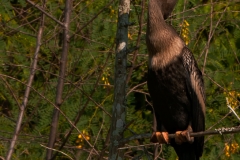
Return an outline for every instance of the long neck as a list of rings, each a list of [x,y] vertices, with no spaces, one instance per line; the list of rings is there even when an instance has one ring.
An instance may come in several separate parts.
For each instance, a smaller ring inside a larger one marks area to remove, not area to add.
[[[172,27],[172,26],[168,25],[164,20],[162,8],[164,7],[162,3],[163,0],[149,0],[149,6],[147,28],[147,32],[146,39],[149,55],[149,64],[150,68],[154,68],[156,69],[161,68],[165,66],[177,56],[182,53],[181,52],[182,50],[185,45],[181,38],[179,37],[177,33]]]
[[[147,27],[149,32],[153,32],[159,30],[161,30],[166,24],[163,17],[162,8],[161,10],[162,6],[162,3],[160,1],[154,0],[149,0],[148,11],[148,19],[147,24],[148,22]],[[162,24],[158,26],[155,25],[158,24]]]

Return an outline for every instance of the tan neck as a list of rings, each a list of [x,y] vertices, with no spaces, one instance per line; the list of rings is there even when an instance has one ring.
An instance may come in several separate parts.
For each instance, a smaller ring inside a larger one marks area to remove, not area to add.
[[[163,17],[162,8],[161,10],[162,6],[161,1],[153,0],[149,0],[148,11],[148,24],[147,26],[149,30],[150,28],[152,32],[152,29],[159,29],[163,27],[164,24],[165,25],[166,24]],[[163,25],[158,26],[155,25],[160,23],[161,24]]]
[[[174,29],[164,21],[164,20],[161,8],[162,6],[160,0],[149,0],[149,10],[148,14],[147,33],[146,40],[149,53],[149,67],[154,69],[158,69],[163,67],[167,65],[171,61],[175,59],[181,52],[183,48],[185,45],[181,38],[178,35]]]

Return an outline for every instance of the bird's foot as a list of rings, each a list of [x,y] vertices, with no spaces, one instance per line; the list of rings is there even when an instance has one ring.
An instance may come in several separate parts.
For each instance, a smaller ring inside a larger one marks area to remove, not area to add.
[[[190,137],[190,133],[192,132],[192,128],[189,126],[187,130],[181,131],[177,131],[175,135],[176,135],[175,137],[175,141],[177,144],[181,144],[185,142],[192,143],[194,142],[194,137]]]
[[[150,140],[151,142],[156,143],[158,142],[160,144],[168,144],[169,143],[168,132],[153,132],[153,133]]]

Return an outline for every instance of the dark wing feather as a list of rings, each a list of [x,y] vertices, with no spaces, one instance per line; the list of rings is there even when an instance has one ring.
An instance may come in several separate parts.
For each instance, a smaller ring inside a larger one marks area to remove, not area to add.
[[[189,95],[189,99],[190,99],[192,105],[191,112],[192,113],[191,120],[193,132],[205,131],[205,97],[204,84],[202,74],[197,65],[196,61],[193,56],[193,55],[190,50],[186,47],[184,47],[183,50],[183,63],[187,73],[187,87]],[[197,155],[201,156],[203,151],[204,139],[204,137],[199,137],[194,139]]]

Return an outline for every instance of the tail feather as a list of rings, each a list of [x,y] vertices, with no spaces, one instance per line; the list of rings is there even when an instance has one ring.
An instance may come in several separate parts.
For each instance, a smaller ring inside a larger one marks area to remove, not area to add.
[[[199,156],[198,154],[197,156],[196,149],[194,146],[194,142],[193,144],[185,143],[180,145],[174,144],[173,146],[179,158],[179,160],[199,160],[200,157]]]

